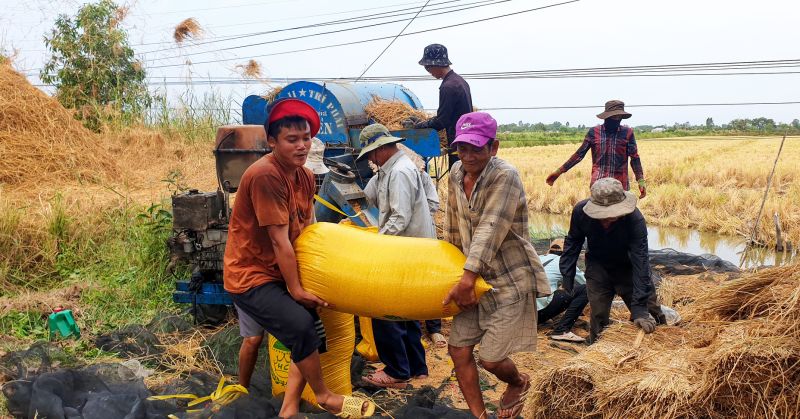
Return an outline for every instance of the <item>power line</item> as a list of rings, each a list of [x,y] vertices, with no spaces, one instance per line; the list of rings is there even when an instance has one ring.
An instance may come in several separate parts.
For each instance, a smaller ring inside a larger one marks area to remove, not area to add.
[[[401,36],[408,36],[468,25],[502,18],[546,9],[578,2],[582,0],[569,0],[563,2],[551,4],[530,9],[470,21],[412,32],[402,34]],[[195,64],[204,64],[257,58],[318,50],[336,47],[354,45],[381,40],[391,39],[392,36],[381,37],[343,43],[285,51],[267,54],[229,59],[210,60],[192,63]],[[149,67],[152,68],[163,68],[181,66],[185,63],[171,64]]]
[[[369,20],[381,19],[414,14],[418,8],[412,7],[388,11],[334,20],[272,30],[230,35],[206,41],[192,43],[192,47],[244,38],[297,30],[359,22]],[[161,49],[143,52],[142,54],[146,54],[176,49],[179,47],[175,46]],[[464,1],[462,0],[446,0],[433,5],[440,5]],[[430,11],[441,10],[456,7],[460,5],[451,5],[440,8],[428,9]],[[483,0],[476,2],[467,4],[485,3],[493,0]],[[369,9],[360,9],[363,10],[371,10]]]
[[[408,19],[399,19],[390,21],[370,24],[315,33],[289,37],[273,40],[252,43],[221,48],[211,50],[201,51],[163,58],[164,60],[220,52],[257,46],[261,46],[271,44],[313,37],[353,31],[398,23],[406,21]],[[437,16],[492,5],[509,2],[513,0],[484,0],[471,3],[469,7],[463,7],[458,9],[443,11],[422,16],[427,17]],[[173,48],[151,51],[156,52],[170,50],[175,48]],[[264,32],[260,34],[266,34],[272,32]],[[383,39],[393,38],[390,36]]]
[[[609,67],[596,67],[513,71],[499,71],[475,73],[459,73],[464,79],[481,80],[527,79],[544,78],[616,77],[655,76],[762,75],[795,74],[795,71],[750,72],[745,70],[770,70],[800,67],[800,59],[702,63],[667,64]],[[176,80],[178,84],[231,84],[259,82],[263,80],[226,76],[209,76],[195,80],[186,77],[170,76],[150,76],[149,79]],[[374,82],[421,81],[433,81],[428,75],[393,75],[360,77],[361,80]],[[272,79],[287,82],[305,80],[346,82],[360,79],[356,77],[315,77],[276,77]],[[27,73],[28,76],[36,73]],[[700,73],[704,71],[713,73]]]
[[[428,4],[430,0],[428,0],[419,10],[416,15],[412,17],[409,21],[397,35],[392,40],[378,55],[364,70],[356,79],[355,82],[358,82],[375,63],[388,49],[402,33],[403,33],[419,14]]]

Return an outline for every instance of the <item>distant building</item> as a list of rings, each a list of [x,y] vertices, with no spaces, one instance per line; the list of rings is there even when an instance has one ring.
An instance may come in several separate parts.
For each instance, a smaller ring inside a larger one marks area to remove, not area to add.
[[[665,128],[661,127],[656,127],[651,130],[652,133],[657,133],[666,131],[665,130]]]

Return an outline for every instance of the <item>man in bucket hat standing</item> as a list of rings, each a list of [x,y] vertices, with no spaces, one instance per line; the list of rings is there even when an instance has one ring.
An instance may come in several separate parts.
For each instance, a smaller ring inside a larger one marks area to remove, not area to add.
[[[478,417],[487,417],[478,379],[478,371],[473,352],[475,345],[480,344],[479,360],[482,366],[508,385],[500,400],[498,416],[502,418],[514,418],[519,415],[530,384],[530,377],[520,372],[509,357],[512,353],[536,351],[537,314],[535,298],[550,295],[550,288],[543,267],[529,238],[527,201],[519,173],[513,166],[496,157],[499,145],[496,139],[497,123],[488,113],[474,112],[461,116],[456,125],[457,135],[453,143],[461,159],[453,167],[449,177],[445,240],[460,248],[467,257],[461,280],[449,292],[443,304],[454,301],[463,311],[454,317],[451,329],[449,349],[460,388],[472,414]],[[474,293],[475,280],[481,275],[493,288],[493,292],[487,293],[477,300]]]
[[[655,330],[657,321],[663,324],[664,318],[659,305],[655,302],[655,289],[650,276],[646,222],[640,211],[636,208],[637,200],[635,195],[625,190],[619,180],[607,177],[598,180],[591,186],[591,197],[576,204],[572,212],[569,230],[559,265],[563,279],[563,287],[566,292],[573,292],[577,261],[585,239],[587,243],[585,279],[591,313],[589,342],[593,343],[598,337],[603,328],[608,325],[611,306],[615,295],[620,295],[631,313],[631,318],[636,326],[650,334]]]
[[[428,202],[423,176],[429,176],[420,171],[407,155],[399,149],[398,144],[405,139],[392,136],[386,127],[380,124],[373,124],[364,128],[360,135],[362,149],[357,159],[367,158],[379,168],[377,175],[372,177],[365,188],[368,201],[379,209],[378,225],[379,233],[400,236],[430,238],[436,238],[436,233]],[[418,321],[392,321],[373,319],[372,326],[378,355],[385,368],[363,378],[365,381],[375,386],[387,388],[404,388],[411,378],[427,376],[428,372],[424,349],[421,342],[421,328]]]
[[[417,129],[430,128],[437,130],[446,130],[448,149],[455,138],[455,124],[461,116],[473,111],[470,87],[464,79],[450,68],[451,64],[446,47],[440,44],[432,44],[425,47],[423,57],[419,62],[434,78],[442,80],[439,90],[439,103],[436,116],[425,121],[420,122],[408,121],[403,124],[408,128],[413,128]],[[457,161],[458,157],[448,150],[449,168]]]
[[[622,125],[620,120],[630,118],[631,114],[624,110],[624,102],[617,100],[612,100],[605,103],[605,111],[596,116],[605,122],[590,129],[578,150],[560,167],[546,178],[546,182],[552,186],[559,176],[569,170],[583,159],[588,151],[592,150],[592,172],[590,186],[600,178],[611,177],[620,181],[626,191],[629,190],[628,171],[627,165],[630,157],[630,165],[634,172],[642,199],[646,196],[646,184],[640,159],[633,131],[630,127]]]
[[[301,394],[307,382],[313,391],[318,404],[329,412],[353,418],[371,416],[376,406],[368,400],[333,393],[323,382],[319,353],[325,349],[324,335],[316,308],[329,306],[326,302],[304,290],[301,284],[294,250],[292,243],[299,235],[302,229],[313,222],[313,200],[315,185],[312,172],[304,167],[311,145],[311,139],[319,132],[320,122],[318,113],[309,105],[297,99],[281,99],[271,106],[265,127],[271,152],[248,167],[242,176],[230,220],[228,238],[224,258],[224,287],[229,293],[237,309],[243,312],[259,326],[274,336],[291,351],[291,361],[284,399],[279,413],[279,417],[288,417],[298,414]]]

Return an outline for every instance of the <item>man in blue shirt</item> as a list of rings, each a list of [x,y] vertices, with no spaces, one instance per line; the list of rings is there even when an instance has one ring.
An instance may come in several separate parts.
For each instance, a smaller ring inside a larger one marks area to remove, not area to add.
[[[562,274],[559,267],[559,263],[564,246],[564,239],[556,239],[551,243],[548,253],[540,257],[553,293],[549,296],[537,298],[538,324],[542,324],[563,312],[564,314],[558,322],[554,325],[549,339],[573,342],[583,342],[586,340],[571,331],[577,319],[582,313],[588,302],[584,274],[576,266],[575,280],[576,284],[571,294],[561,289]]]

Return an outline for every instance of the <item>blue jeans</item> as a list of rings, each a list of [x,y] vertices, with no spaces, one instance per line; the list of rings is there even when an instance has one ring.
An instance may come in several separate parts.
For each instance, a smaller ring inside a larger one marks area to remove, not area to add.
[[[372,319],[373,333],[380,361],[386,365],[384,372],[392,378],[406,380],[416,376],[429,374],[425,359],[424,349],[421,342],[421,329],[418,321],[392,321]]]

